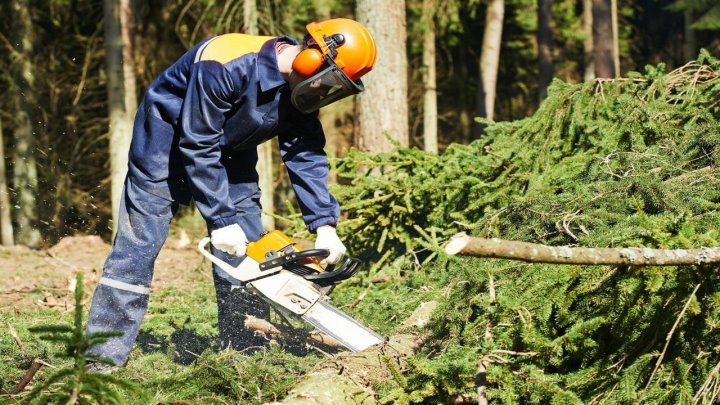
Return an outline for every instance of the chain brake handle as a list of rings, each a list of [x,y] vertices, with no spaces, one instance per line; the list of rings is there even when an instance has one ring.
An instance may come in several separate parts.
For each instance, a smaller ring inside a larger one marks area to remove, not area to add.
[[[317,257],[325,258],[329,256],[330,252],[328,249],[311,249],[297,252],[291,252],[282,256],[260,263],[260,269],[265,270],[279,266],[297,262],[303,259],[307,259]]]
[[[304,259],[321,258],[327,258],[331,252],[327,249],[310,249],[302,251],[289,253],[283,256],[266,261],[259,265],[261,270],[267,270],[275,267],[282,266],[292,271],[291,267],[302,266],[310,270],[310,274],[303,274],[302,277],[321,286],[327,286],[349,278],[357,272],[361,263],[359,259],[351,257],[346,257],[340,265],[331,264],[327,265],[323,272],[317,272],[299,262]]]

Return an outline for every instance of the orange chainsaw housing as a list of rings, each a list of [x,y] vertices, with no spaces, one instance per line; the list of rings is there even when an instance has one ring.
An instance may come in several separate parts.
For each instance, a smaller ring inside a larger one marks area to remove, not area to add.
[[[247,255],[258,263],[262,263],[270,259],[282,256],[291,252],[298,252],[295,241],[281,231],[274,230],[265,234],[257,241],[249,243],[247,247]],[[319,264],[321,259],[317,258],[308,258],[300,260],[300,263],[321,272],[325,271]]]

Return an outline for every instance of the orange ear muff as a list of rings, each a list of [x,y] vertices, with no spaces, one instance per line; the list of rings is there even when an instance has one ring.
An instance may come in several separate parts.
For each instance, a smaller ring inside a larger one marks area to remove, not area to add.
[[[294,60],[292,66],[292,70],[305,77],[309,77],[316,73],[323,63],[323,56],[321,51],[313,48],[309,48],[301,51]]]

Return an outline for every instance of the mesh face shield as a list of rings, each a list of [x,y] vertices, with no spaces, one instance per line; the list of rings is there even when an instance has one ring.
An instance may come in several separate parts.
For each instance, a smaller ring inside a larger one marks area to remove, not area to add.
[[[323,69],[318,73],[296,85],[291,94],[291,100],[293,105],[300,111],[306,114],[317,110],[322,107],[354,94],[359,93],[365,89],[361,81],[352,81],[329,56],[325,55],[325,60],[327,67]]]

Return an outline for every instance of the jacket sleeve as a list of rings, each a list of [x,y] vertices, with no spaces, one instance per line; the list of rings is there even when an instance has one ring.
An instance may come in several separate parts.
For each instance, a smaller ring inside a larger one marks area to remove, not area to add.
[[[233,107],[231,101],[234,94],[232,80],[228,72],[220,63],[212,61],[194,63],[188,83],[186,95],[181,110],[181,131],[179,146],[184,166],[186,170],[195,203],[211,230],[236,223],[236,209],[229,196],[227,172],[220,162],[221,152],[220,145],[226,113]]]
[[[295,120],[289,131],[279,134],[280,153],[286,167],[303,216],[303,219],[310,232],[314,232],[321,225],[336,225],[339,217],[340,211],[338,202],[330,193],[328,189],[328,178],[329,170],[327,157],[323,149],[325,145],[325,136],[320,122],[317,113],[306,116],[302,116]]]

